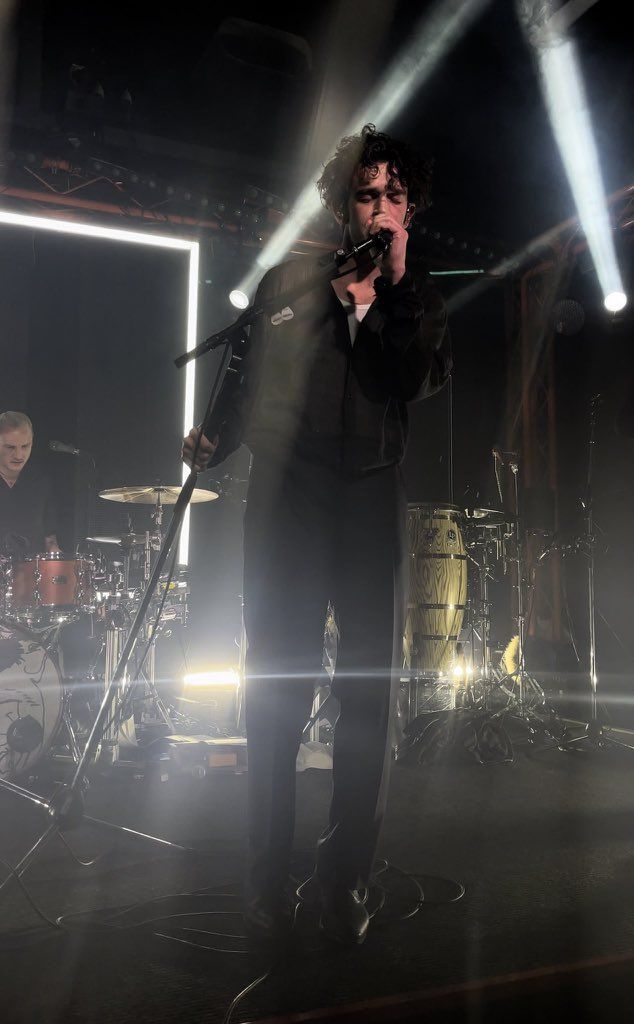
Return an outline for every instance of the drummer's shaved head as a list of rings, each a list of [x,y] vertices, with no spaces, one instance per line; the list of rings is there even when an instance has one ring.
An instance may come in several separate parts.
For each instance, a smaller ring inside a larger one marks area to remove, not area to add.
[[[29,417],[24,413],[17,411],[5,411],[0,414],[0,435],[16,429],[28,428],[33,436],[33,424]]]

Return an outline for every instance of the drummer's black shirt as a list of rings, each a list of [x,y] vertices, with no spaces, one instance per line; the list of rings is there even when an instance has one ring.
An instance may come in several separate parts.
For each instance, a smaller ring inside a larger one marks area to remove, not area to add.
[[[44,538],[57,533],[56,512],[53,499],[51,479],[44,466],[35,460],[29,460],[11,488],[0,475],[0,552],[14,556],[34,554],[45,550]]]

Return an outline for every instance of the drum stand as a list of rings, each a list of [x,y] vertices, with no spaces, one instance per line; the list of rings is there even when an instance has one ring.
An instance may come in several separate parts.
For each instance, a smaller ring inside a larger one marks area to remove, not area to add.
[[[549,702],[542,687],[526,670],[525,655],[525,640],[528,621],[525,608],[526,567],[523,554],[524,548],[522,540],[522,519],[519,495],[519,461],[515,453],[500,453],[508,458],[507,465],[513,476],[514,518],[514,553],[509,560],[515,565],[516,615],[518,646],[518,666],[516,670],[496,679],[489,690],[486,701],[487,713],[492,720],[502,723],[507,717],[525,727],[528,733],[528,743],[534,744],[537,736],[541,734],[556,744],[561,750],[565,729],[565,725]],[[501,708],[495,709],[493,699],[495,689],[502,691],[508,701]],[[529,590],[533,593],[533,579]]]

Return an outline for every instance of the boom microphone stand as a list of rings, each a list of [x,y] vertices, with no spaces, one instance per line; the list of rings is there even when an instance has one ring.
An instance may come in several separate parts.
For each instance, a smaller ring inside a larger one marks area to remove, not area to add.
[[[0,893],[16,878],[20,878],[37,856],[57,834],[79,826],[84,821],[99,828],[149,840],[173,850],[188,852],[187,848],[167,840],[86,815],[83,797],[88,788],[88,769],[93,763],[108,728],[111,715],[132,653],[154,595],[161,574],[173,543],[178,534],[197,479],[194,456],[192,468],[180,492],[167,533],[131,628],[70,785],[62,784],[49,799],[5,779],[0,779],[0,788],[32,803],[44,812],[49,823],[28,851],[0,885]],[[221,363],[220,371],[239,373],[241,360],[247,352],[248,339],[244,329],[270,310],[284,310],[294,301],[317,286],[348,272],[340,268],[362,255],[375,256],[386,252],[391,242],[390,233],[380,232],[347,252],[341,249],[319,261],[318,270],[290,291],[248,308],[231,324],[174,361],[178,368],[216,347],[225,346],[225,362]],[[211,391],[200,429],[200,436],[204,435],[211,419],[220,380],[225,376],[219,372]],[[229,350],[232,356],[226,360]]]

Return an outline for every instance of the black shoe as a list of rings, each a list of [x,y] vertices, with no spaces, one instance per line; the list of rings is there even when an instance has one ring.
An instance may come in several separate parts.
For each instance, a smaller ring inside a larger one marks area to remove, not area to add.
[[[326,934],[330,938],[341,943],[360,944],[365,940],[370,918],[364,903],[357,890],[353,890],[340,887],[330,888],[320,887],[320,896],[321,910],[320,927]]]

